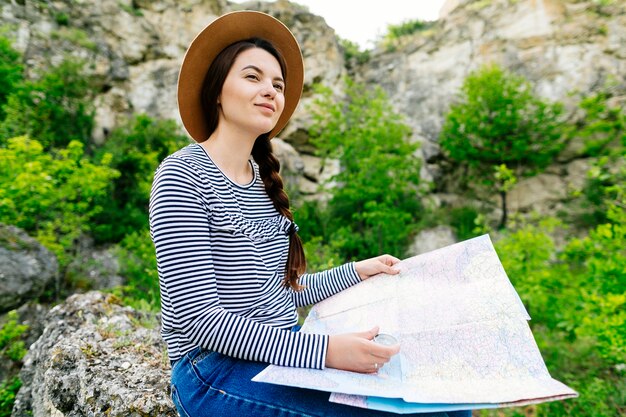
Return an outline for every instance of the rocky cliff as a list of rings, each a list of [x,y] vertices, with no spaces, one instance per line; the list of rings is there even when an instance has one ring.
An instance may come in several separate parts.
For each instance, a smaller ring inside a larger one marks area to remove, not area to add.
[[[626,5],[623,1],[545,0],[449,0],[442,9],[442,17],[433,27],[398,40],[394,45],[372,51],[369,61],[353,69],[354,76],[361,81],[382,86],[413,129],[412,139],[421,143],[422,177],[434,182],[443,197],[453,191],[445,189],[438,138],[445,114],[467,74],[485,63],[495,62],[531,80],[539,94],[549,99],[565,101],[570,111],[577,98],[610,82],[624,89],[626,69]],[[282,0],[271,3],[258,1],[235,5],[224,0],[150,1],[82,1],[79,8],[74,1],[61,0],[53,2],[12,1],[0,4],[3,23],[14,30],[15,46],[24,53],[29,70],[61,60],[65,53],[82,57],[90,62],[90,69],[101,82],[102,88],[97,98],[97,121],[92,138],[101,143],[121,118],[137,112],[144,112],[155,117],[178,119],[175,96],[177,72],[186,46],[198,31],[219,14],[236,9],[256,9],[275,15],[291,28],[302,46],[306,69],[305,97],[290,123],[282,133],[282,154],[295,156],[296,160],[286,162],[297,185],[304,194],[316,193],[319,180],[333,172],[319,173],[321,165],[307,144],[306,126],[310,123],[305,107],[311,101],[311,84],[319,82],[338,90],[342,76],[346,74],[342,52],[333,30],[322,19],[297,4]],[[589,164],[577,143],[572,143],[560,158],[561,163],[541,176],[522,181],[510,195],[512,209],[544,209],[560,202],[566,189],[580,184]]]
[[[626,97],[626,3],[622,1],[604,2],[564,0],[449,0],[442,9],[442,18],[431,28],[400,39],[391,47],[374,50],[371,60],[354,71],[363,82],[382,85],[399,112],[404,113],[413,129],[413,140],[420,141],[424,162],[423,177],[439,183],[443,182],[438,141],[445,114],[468,73],[484,64],[495,63],[527,78],[535,87],[537,93],[547,99],[564,102],[570,114],[575,111],[574,106],[581,96],[611,84],[618,94]],[[568,189],[580,187],[590,162],[575,139],[560,156],[558,163],[539,176],[523,180],[509,195],[509,206],[514,210],[534,209],[545,211],[556,208],[565,197]],[[440,192],[454,192],[444,189]]]

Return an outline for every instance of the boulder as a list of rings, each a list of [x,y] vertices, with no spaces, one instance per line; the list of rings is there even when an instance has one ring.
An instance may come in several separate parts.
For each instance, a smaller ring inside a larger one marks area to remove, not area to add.
[[[568,189],[567,185],[562,177],[558,175],[547,173],[543,173],[533,177],[521,179],[518,183],[507,195],[507,206],[511,212],[535,210],[539,212],[544,212],[546,208],[566,198]]]
[[[76,292],[84,292],[90,290],[97,290],[114,288],[125,284],[124,279],[121,275],[121,269],[119,260],[115,252],[115,247],[111,246],[103,248],[96,247],[92,238],[86,236],[82,236],[77,245],[75,258],[70,262],[65,271],[65,282],[69,286]]]
[[[63,303],[50,310],[46,317],[43,334],[31,347],[25,358],[20,377],[23,384],[16,398],[12,416],[21,417],[31,416],[38,417],[73,417],[84,416],[137,417],[141,416],[176,417],[177,413],[170,399],[170,369],[164,344],[159,334],[158,317],[122,306],[114,296],[94,291],[71,296]]]
[[[22,230],[14,226],[0,225],[0,314],[5,313],[18,307],[27,302],[40,296],[48,285],[53,284],[58,275],[58,263],[55,256],[38,242],[29,236]]]
[[[408,256],[414,256],[447,246],[457,242],[453,229],[447,226],[436,226],[436,227],[420,231],[408,249]]]

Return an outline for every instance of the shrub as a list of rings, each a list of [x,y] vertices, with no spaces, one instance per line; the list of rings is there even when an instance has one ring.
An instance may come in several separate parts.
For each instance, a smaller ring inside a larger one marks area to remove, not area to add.
[[[35,140],[23,136],[7,140],[7,148],[0,148],[0,222],[17,226],[27,231],[57,255],[61,266],[66,265],[75,241],[81,234],[91,232],[94,216],[101,212],[105,200],[109,198],[112,180],[120,174],[108,166],[111,156],[104,157],[100,164],[94,164],[84,155],[82,143],[75,141],[70,142],[67,148],[57,150],[51,153],[46,153],[42,144]]]
[[[426,21],[415,19],[405,21],[399,24],[390,24],[387,28],[387,32],[384,37],[385,40],[392,40],[418,32],[431,28],[435,23],[431,21]]]
[[[66,59],[59,65],[48,70],[39,79],[32,81],[25,81],[18,85],[14,89],[8,96],[4,107],[5,117],[0,124],[0,145],[5,145],[8,138],[23,135],[27,135],[38,140],[46,150],[65,147],[73,140],[88,144],[93,127],[93,98],[96,87],[93,80],[83,74],[84,63],[73,59]]]
[[[120,262],[121,274],[126,278],[126,283],[123,287],[112,290],[122,299],[124,303],[142,311],[157,311],[160,307],[159,281],[154,247],[147,226],[143,231],[130,233],[115,249]]]
[[[617,144],[626,142],[626,113],[621,105],[615,104],[611,105],[610,100],[614,97],[610,90],[603,90],[582,98],[579,104],[580,109],[583,111],[584,115],[576,124],[571,135],[583,138],[585,146],[584,150],[586,154],[593,156],[605,155],[611,153],[611,149],[607,149],[610,144]]]
[[[342,169],[332,180],[338,185],[331,190],[332,196],[326,207],[327,213],[319,216],[316,220],[327,233],[323,236],[314,232],[304,232],[320,236],[346,259],[363,258],[389,252],[402,256],[414,224],[417,223],[421,206],[419,200],[419,161],[413,156],[418,146],[408,141],[410,130],[403,122],[401,116],[394,112],[384,93],[379,89],[369,90],[365,86],[346,79],[346,102],[333,100],[329,89],[319,87],[320,98],[316,100],[312,111],[314,122],[310,132],[312,140],[320,156],[338,158]]]
[[[4,37],[0,36],[0,120],[4,119],[6,115],[3,107],[6,103],[8,98],[14,90],[16,85],[21,84],[23,77],[23,67],[21,63],[21,55],[14,49],[12,47],[10,40]]]
[[[27,330],[29,326],[18,323],[18,316],[17,312],[13,310],[6,314],[3,319],[3,323],[0,326],[0,358],[5,362],[16,363],[20,363],[27,351],[22,339],[24,334]],[[10,417],[15,397],[21,385],[19,378],[10,374],[7,378],[0,382],[0,417]]]
[[[28,330],[28,325],[18,324],[18,317],[17,313],[14,309],[5,315],[4,322],[0,328],[0,355],[4,360],[8,360],[16,362],[21,361],[27,352],[24,343],[21,339],[23,334]]]
[[[548,165],[562,148],[565,136],[559,123],[562,105],[555,103],[548,103],[534,96],[529,82],[492,64],[470,74],[463,83],[459,101],[451,106],[440,135],[440,144],[448,157],[468,169],[468,175],[464,175],[464,184],[476,191],[489,190],[498,182],[495,168],[503,166],[508,169],[514,169],[510,174],[514,177],[534,174]],[[503,216],[500,226],[504,227],[506,222],[506,188],[500,187]]]
[[[111,132],[106,142],[95,154],[95,160],[110,158],[110,166],[121,173],[114,179],[112,196],[104,203],[103,210],[95,216],[93,226],[94,236],[97,242],[120,242],[127,234],[146,229],[148,224],[148,204],[153,174],[159,163],[168,155],[189,143],[189,139],[180,133],[177,124],[171,120],[155,120],[145,115],[136,115]]]
[[[602,91],[581,99],[580,106],[585,115],[573,127],[571,136],[583,138],[586,154],[598,157],[588,174],[588,178],[582,190],[583,206],[588,209],[579,219],[584,224],[598,225],[607,221],[608,207],[619,199],[618,193],[623,193],[623,188],[619,186],[626,181],[626,112],[623,107],[616,103],[610,104],[614,94],[609,91]]]
[[[553,376],[571,386],[581,394],[578,399],[531,406],[532,410],[522,415],[553,416],[571,416],[586,415],[618,417],[626,405],[626,386],[623,375],[626,358],[626,240],[626,199],[622,199],[609,206],[608,223],[599,226],[585,237],[571,239],[563,250],[558,250],[548,232],[550,228],[543,224],[528,224],[515,231],[505,232],[505,237],[495,245],[508,274],[532,317],[531,325],[539,347]],[[480,415],[493,415],[486,411]],[[513,415],[508,409],[506,415]]]
[[[368,50],[362,51],[357,43],[351,41],[346,39],[339,39],[339,43],[343,51],[344,58],[346,65],[348,69],[352,69],[355,65],[353,64],[361,65],[369,61],[370,57],[370,54]]]
[[[16,396],[22,384],[18,377],[14,377],[0,382],[0,417],[11,417],[12,411]]]

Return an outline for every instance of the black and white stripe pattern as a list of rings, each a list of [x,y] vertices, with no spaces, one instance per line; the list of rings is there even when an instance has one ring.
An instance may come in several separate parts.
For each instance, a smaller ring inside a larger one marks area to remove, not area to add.
[[[170,360],[176,360],[195,347],[199,346],[239,358],[295,367],[324,368],[328,336],[289,331],[297,322],[296,307],[317,302],[360,281],[352,263],[315,274],[305,274],[299,282],[307,287],[299,293],[283,287],[284,270],[288,251],[290,221],[278,213],[266,193],[255,162],[251,161],[254,173],[253,182],[243,186],[230,181],[218,168],[199,144],[192,144],[167,157],[156,171],[150,199],[150,231],[156,249],[162,304],[162,335],[167,344]]]

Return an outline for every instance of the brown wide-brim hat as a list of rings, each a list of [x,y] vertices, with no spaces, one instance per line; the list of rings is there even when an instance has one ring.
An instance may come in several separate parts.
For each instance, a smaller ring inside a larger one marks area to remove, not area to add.
[[[203,142],[211,135],[207,127],[201,100],[201,92],[205,77],[212,62],[223,49],[236,42],[252,38],[261,38],[270,42],[284,58],[286,66],[285,83],[285,104],[284,109],[276,125],[268,134],[271,139],[284,128],[297,106],[301,96],[304,79],[304,68],[302,55],[297,41],[292,33],[282,22],[267,14],[255,11],[237,11],[222,15],[213,21],[200,32],[191,43],[184,56],[178,79],[178,102],[181,118],[184,126],[192,138],[198,142]]]

